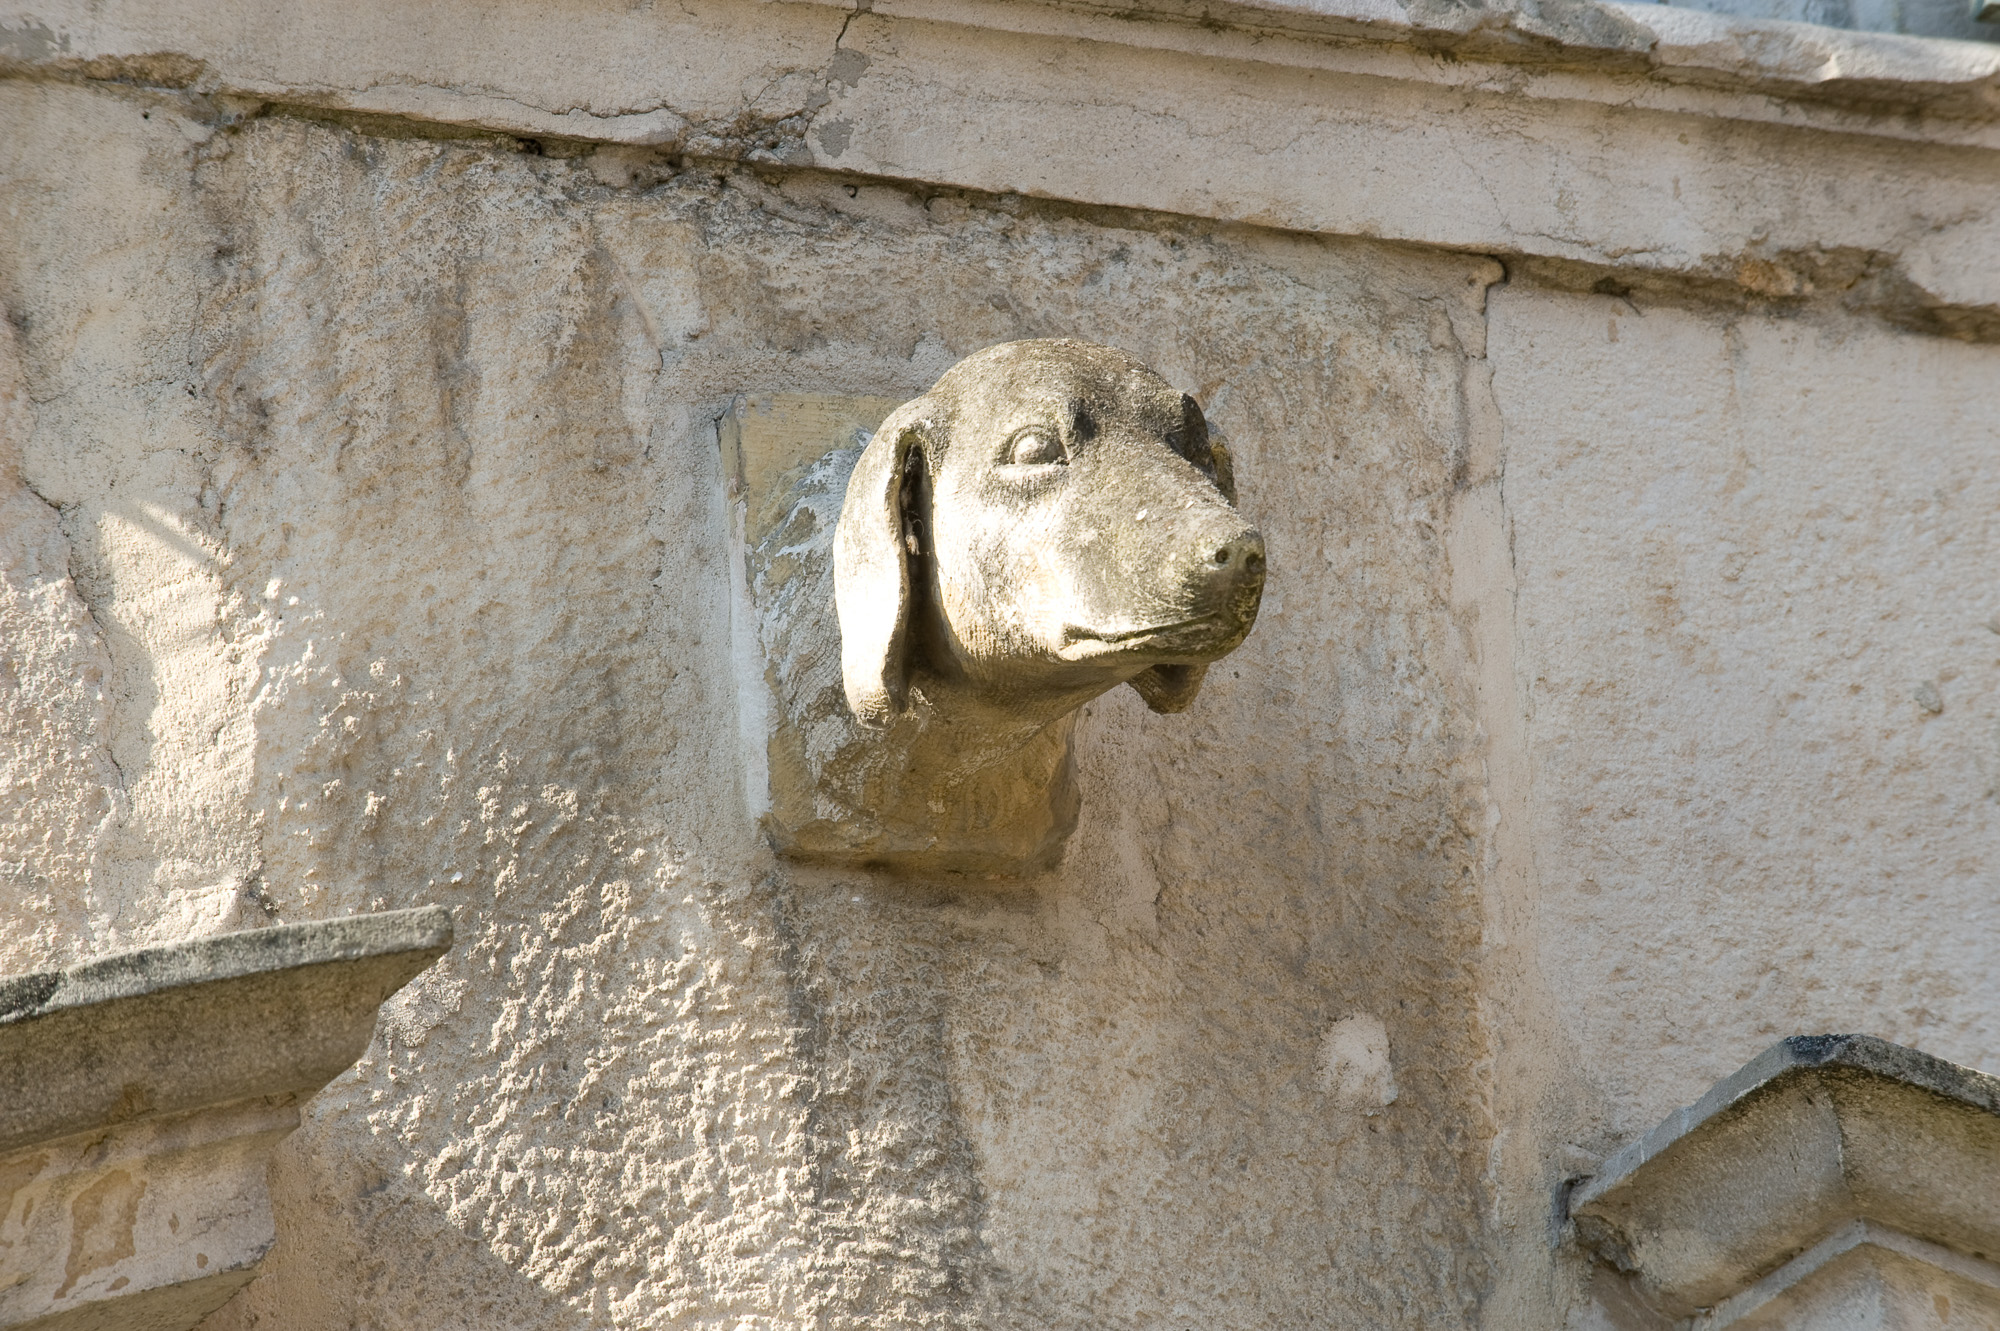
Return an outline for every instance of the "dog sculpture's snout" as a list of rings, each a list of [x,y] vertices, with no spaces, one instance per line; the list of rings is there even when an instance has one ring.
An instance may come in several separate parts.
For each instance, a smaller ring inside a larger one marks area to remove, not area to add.
[[[1201,588],[1209,597],[1218,597],[1240,614],[1246,610],[1254,612],[1255,600],[1264,580],[1266,559],[1264,542],[1259,532],[1248,528],[1219,540],[1213,537],[1204,545],[1193,585]]]
[[[1265,565],[1264,543],[1259,533],[1252,531],[1216,547],[1209,560],[1218,574],[1227,574],[1239,577],[1262,577]]]
[[[1247,529],[1232,538],[1213,544],[1208,550],[1202,581],[1205,585],[1197,597],[1217,618],[1218,627],[1233,639],[1244,633],[1254,621],[1260,604],[1265,575],[1265,547],[1261,535],[1253,529]]]

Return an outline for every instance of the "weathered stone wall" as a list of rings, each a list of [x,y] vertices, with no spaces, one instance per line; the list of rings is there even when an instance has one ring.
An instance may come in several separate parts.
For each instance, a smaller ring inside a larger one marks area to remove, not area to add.
[[[438,87],[340,74],[405,58],[387,27],[269,57],[256,30],[191,74],[150,35],[123,64],[52,35],[0,87],[0,570],[0,973],[45,967],[131,943],[434,901],[453,908],[458,944],[388,1010],[369,1057],[313,1101],[278,1170],[279,1251],[211,1327],[1557,1326],[1607,1317],[1553,1211],[1564,1182],[1781,1033],[1856,1028],[1994,1068],[2000,614],[1990,121],[1920,121],[1813,101],[1780,127],[1763,93],[1724,116],[1719,94],[1527,61],[1495,87],[1406,46],[1311,48],[1364,74],[1256,68],[1240,33],[1110,47],[1059,153],[1057,37],[772,5],[768,24],[708,22],[712,98],[657,144],[512,137],[569,113],[501,97],[519,44],[468,34]],[[1198,396],[1226,438],[1273,567],[1260,627],[1183,717],[1156,717],[1125,692],[1093,704],[1079,731],[1084,818],[1059,871],[1018,885],[806,871],[773,858],[750,823],[731,626],[731,523],[715,424],[738,393],[910,394],[990,342],[1054,334],[1117,343]],[[1959,98],[1975,75],[1954,55],[1923,93],[1871,65],[1876,98]],[[1624,51],[1629,11],[1604,10],[1543,39]],[[889,131],[917,68],[937,71],[925,132]],[[976,144],[983,86],[1023,95]],[[1043,199],[990,191],[1032,157]],[[1124,140],[1094,133],[1142,85]],[[610,44],[597,78],[644,81]],[[627,96],[605,121],[668,115]],[[1294,64],[1320,33],[1268,40]]]
[[[1489,260],[843,184],[818,176],[551,157],[266,117],[208,136],[168,100],[10,86],[81,132],[201,139],[118,179],[21,162],[7,298],[25,319],[29,397],[61,399],[69,357],[107,303],[141,311],[150,336],[110,342],[118,380],[76,386],[74,409],[38,407],[24,472],[73,531],[73,584],[129,658],[112,710],[137,722],[127,770],[159,774],[160,801],[251,832],[201,861],[142,833],[79,929],[42,931],[64,953],[189,929],[442,900],[458,911],[462,944],[415,988],[358,1076],[320,1097],[295,1149],[284,1253],[229,1317],[475,1326],[548,1296],[582,1323],[684,1314],[699,1322],[1083,1325],[1344,1319],[1457,1324],[1487,1278],[1479,1229],[1485,1140],[1471,858],[1479,820],[1460,789],[1471,724],[1452,681],[1437,514],[1462,463],[1465,364],[1480,342]],[[914,394],[956,357],[995,340],[1077,332],[1120,342],[1198,392],[1236,447],[1244,499],[1277,552],[1266,625],[1185,718],[1152,718],[1134,698],[1100,702],[1084,725],[1085,822],[1062,872],[1021,886],[887,881],[786,870],[758,848],[740,789],[726,597],[730,551],[714,422],[735,392],[776,388]],[[1362,1013],[1385,1023],[1394,1057],[1395,1105],[1336,1103],[1314,1061],[1329,1024]],[[64,219],[123,196],[172,233],[132,256],[77,243]],[[230,680],[228,720],[150,681],[173,670]],[[177,426],[124,439],[86,471],[87,413]],[[182,757],[166,736],[199,725],[205,743]],[[165,626],[146,609],[172,597],[187,613]]]
[[[1860,1030],[1988,1068],[2000,1057],[2000,1016],[1987,977],[2000,951],[1993,876],[2000,854],[2000,485],[2000,426],[1990,394],[2000,362],[1993,349],[1832,319],[1706,318],[1701,312],[1508,291],[1492,297],[1494,389],[1506,422],[1507,483],[1518,583],[1518,662],[1535,768],[1523,814],[1532,829],[1545,935],[1542,965],[1570,1036],[1585,1053],[1615,1140],[1628,1140],[1675,1105],[1689,1102],[1756,1046],[1789,1033]]]

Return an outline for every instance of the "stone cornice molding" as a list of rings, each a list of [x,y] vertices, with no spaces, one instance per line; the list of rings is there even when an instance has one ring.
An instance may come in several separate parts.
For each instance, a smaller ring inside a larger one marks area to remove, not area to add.
[[[1803,1274],[1860,1245],[1941,1253],[1931,1264],[2000,1273],[2000,1079],[1872,1036],[1795,1037],[1776,1044],[1611,1159],[1571,1196],[1569,1209],[1583,1243],[1634,1279],[1649,1302],[1674,1318],[1771,1295],[1754,1287],[1785,1268]]]
[[[869,13],[1007,31],[1065,34],[1125,45],[1193,50],[1233,58],[1328,68],[1352,67],[1338,52],[1396,47],[1448,60],[1404,67],[1400,76],[1468,86],[1491,82],[1499,65],[1509,67],[1510,87],[1530,95],[1608,99],[1610,94],[1548,76],[1567,71],[1618,76],[1621,103],[1629,102],[1636,82],[1813,105],[1851,105],[1872,120],[1892,109],[1978,122],[2000,121],[2000,46],[1744,18],[1665,5],[1593,0],[1551,0],[1480,7],[1430,0],[1404,5],[1392,0],[1147,0],[1135,5],[1088,0],[876,0]],[[1776,118],[1771,108],[1709,100],[1700,109],[1758,119]],[[802,0],[852,11],[847,0]],[[1908,134],[1909,126],[1882,126],[1883,133]]]
[[[0,1065],[9,1081],[0,1097],[0,1152],[114,1123],[261,1096],[310,1095],[354,1062],[367,1047],[380,1003],[449,947],[450,915],[440,906],[269,928],[144,948],[87,962],[71,969],[0,980]]]
[[[1155,0],[1117,8],[1091,0],[684,0],[647,9],[505,0],[476,10],[358,0],[335,13],[294,0],[251,6],[231,0],[0,0],[0,75],[176,87],[194,95],[186,114],[215,128],[266,113],[390,118],[417,133],[477,132],[718,160],[825,169],[860,178],[1520,257],[1574,287],[1792,304],[1828,299],[1925,332],[2000,337],[2000,47],[1723,18],[1675,8],[1568,0],[1524,0],[1484,8],[1432,0]]]
[[[1515,93],[1631,103],[1634,79],[1676,89],[1698,88],[1815,106],[1848,105],[1864,114],[1848,131],[1863,132],[1887,111],[1974,122],[2000,122],[2000,46],[1740,18],[1669,6],[1600,0],[1522,0],[1482,7],[1445,0],[1277,0],[883,0],[790,0],[798,5],[835,10],[848,21],[861,15],[1177,51],[1217,58],[1351,72],[1377,48],[1418,60],[1367,72],[1456,86],[1477,86],[1502,76]],[[259,50],[258,34],[287,23],[282,11],[242,27],[249,40],[224,44],[216,23],[177,22],[177,3],[130,3],[106,5],[38,5],[13,14],[0,4],[0,75],[73,75],[184,87],[521,133],[646,146],[666,144],[682,133],[690,107],[665,97],[644,105],[607,106],[602,92],[578,87],[574,98],[525,95],[530,78],[505,76],[479,86],[395,76],[345,86],[287,74],[279,52]],[[654,46],[662,25],[579,12],[569,26]],[[1566,71],[1616,76],[1617,93],[1532,78]],[[1952,127],[1878,123],[1875,130],[1900,137],[1954,137]],[[1741,106],[1734,111],[1753,119],[1787,119],[1769,108]],[[776,0],[752,0],[751,10],[782,10]],[[1715,101],[1685,109],[1728,113]],[[226,23],[226,6],[201,6]],[[565,23],[563,14],[544,14],[546,24]]]
[[[116,1325],[169,1331],[193,1325],[251,1279],[276,1237],[267,1177],[272,1149],[298,1124],[300,1105],[362,1055],[372,1037],[380,1004],[447,949],[452,935],[448,911],[433,907],[277,927],[140,949],[61,970],[0,980],[0,1327],[15,1331],[80,1331]]]

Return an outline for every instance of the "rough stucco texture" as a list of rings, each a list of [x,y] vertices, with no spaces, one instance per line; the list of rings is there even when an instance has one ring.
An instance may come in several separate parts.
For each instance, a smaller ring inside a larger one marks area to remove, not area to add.
[[[1989,1071],[2000,1066],[2000,1015],[1992,1005],[2000,932],[2000,592],[1993,575],[2000,538],[2000,429],[1992,405],[1994,350],[1846,321],[1710,316],[1607,298],[1499,291],[1491,298],[1493,387],[1505,424],[1505,486],[1518,582],[1516,658],[1533,766],[1528,811],[1541,894],[1542,965],[1595,1150],[1624,1144],[1782,1035],[1864,1031]]]
[[[0,970],[44,965],[138,940],[438,901],[453,908],[459,943],[388,1011],[371,1054],[312,1103],[277,1175],[278,1253],[210,1329],[263,1328],[1462,1325],[1493,1278],[1482,1230],[1489,1139],[1475,867],[1487,820],[1465,766],[1473,727],[1452,679],[1437,519],[1460,466],[1467,359],[1481,354],[1488,261],[846,186],[826,177],[669,169],[643,154],[543,157],[500,144],[384,138],[278,116],[212,130],[198,106],[103,89],[2,84],[0,295],[16,324],[24,398],[1,423],[32,493],[7,491],[5,687],[37,702],[6,714],[6,807],[50,808],[48,840],[5,851],[28,891],[0,932]],[[1259,630],[1185,717],[1152,717],[1134,697],[1101,700],[1080,730],[1084,820],[1060,872],[1016,887],[808,875],[773,861],[745,817],[729,630],[729,526],[713,423],[736,392],[916,393],[959,356],[997,340],[1062,333],[1121,344],[1200,397],[1234,448],[1245,509],[1266,531],[1274,571]],[[1359,1019],[1393,1095],[1337,1095],[1321,1054],[1337,1021]]]
[[[30,969],[88,939],[94,860],[116,811],[120,783],[105,746],[108,726],[103,707],[109,664],[96,628],[69,578],[69,550],[57,514],[20,480],[20,451],[30,435],[33,418],[19,371],[11,325],[0,324],[0,883],[8,908],[0,914],[0,945],[12,970]]]

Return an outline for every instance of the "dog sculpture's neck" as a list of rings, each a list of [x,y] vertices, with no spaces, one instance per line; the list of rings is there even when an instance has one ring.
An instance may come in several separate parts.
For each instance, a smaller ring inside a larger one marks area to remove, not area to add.
[[[981,697],[940,676],[920,673],[912,682],[906,705],[887,730],[862,735],[822,770],[825,780],[856,795],[862,815],[834,832],[841,841],[862,841],[877,849],[857,857],[905,868],[934,868],[977,873],[1017,872],[1052,865],[1076,822],[1080,801],[1074,780],[1071,742],[1077,711],[1045,700],[1036,708],[1007,705]]]

